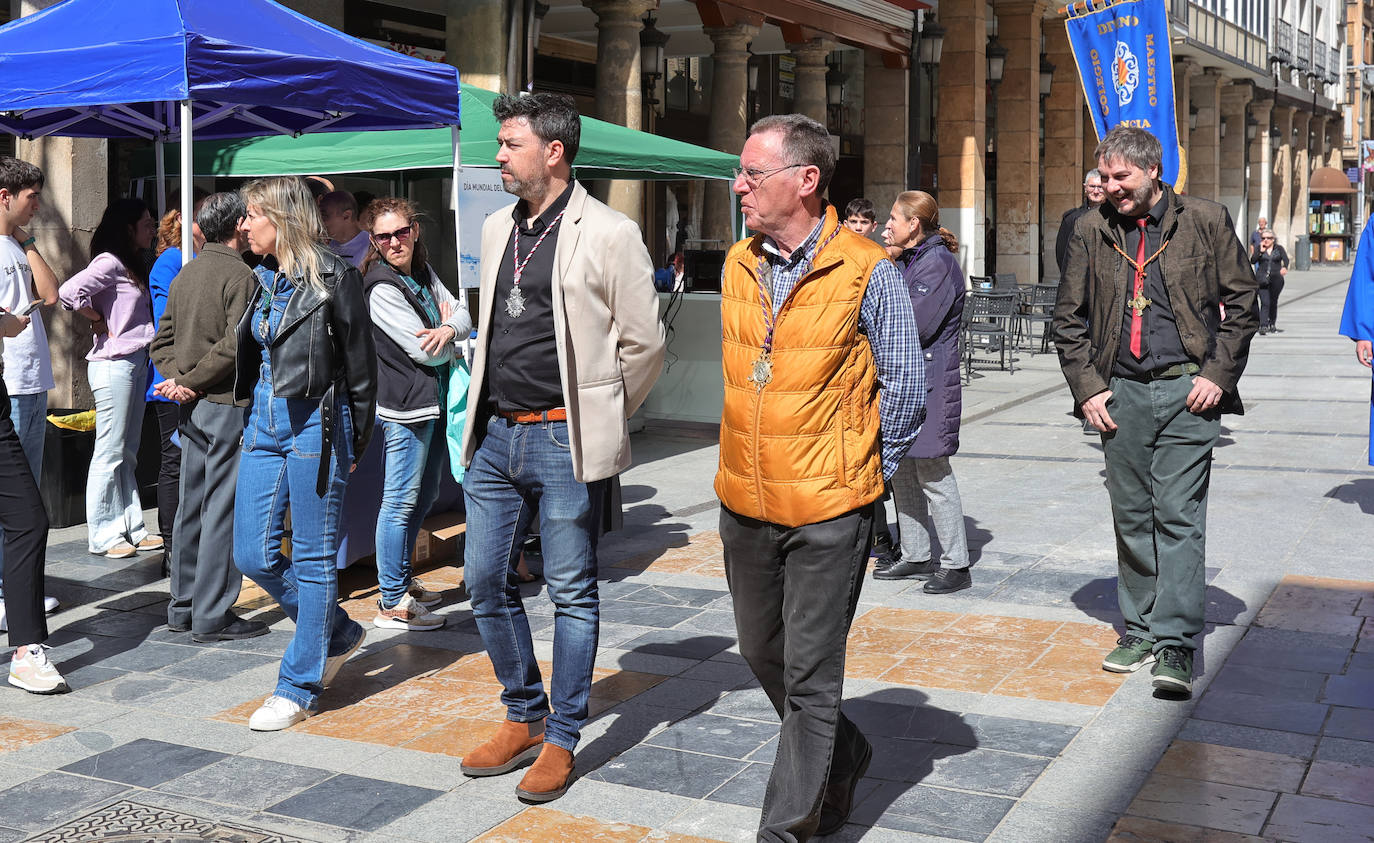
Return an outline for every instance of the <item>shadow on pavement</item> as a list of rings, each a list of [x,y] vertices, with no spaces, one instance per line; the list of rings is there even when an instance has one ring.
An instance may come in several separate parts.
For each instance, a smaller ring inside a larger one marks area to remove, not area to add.
[[[1358,478],[1335,487],[1326,493],[1325,497],[1334,499],[1343,503],[1357,504],[1364,514],[1374,514],[1374,479],[1368,478]]]

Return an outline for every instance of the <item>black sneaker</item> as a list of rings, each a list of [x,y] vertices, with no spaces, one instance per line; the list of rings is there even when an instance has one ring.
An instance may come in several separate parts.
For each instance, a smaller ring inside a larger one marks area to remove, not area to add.
[[[193,632],[192,640],[197,643],[210,643],[229,640],[240,640],[257,637],[268,634],[269,630],[266,624],[260,621],[235,617],[230,623],[213,632],[197,633]]]
[[[1156,653],[1156,662],[1152,670],[1152,686],[1158,690],[1181,695],[1191,695],[1192,681],[1193,656],[1191,652],[1181,647],[1173,646],[1165,646]]]
[[[926,582],[923,591],[928,594],[946,594],[970,588],[972,584],[971,575],[968,569],[949,569],[941,568]]]
[[[914,562],[906,560],[898,561],[890,566],[878,567],[873,574],[874,578],[880,580],[928,579],[940,569],[939,561],[929,559],[921,562]]]
[[[890,533],[880,533],[875,538],[870,553],[870,557],[879,558],[890,554],[894,552],[894,546]]]

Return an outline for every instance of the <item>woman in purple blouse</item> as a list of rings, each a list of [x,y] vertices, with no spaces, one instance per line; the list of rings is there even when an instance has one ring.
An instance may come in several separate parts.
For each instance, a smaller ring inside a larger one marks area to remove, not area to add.
[[[142,255],[150,249],[157,229],[146,205],[140,199],[118,199],[107,208],[93,236],[91,245],[92,263],[61,286],[59,296],[63,305],[92,320],[93,346],[88,355],[88,379],[96,402],[96,435],[86,491],[86,503],[89,553],[113,558],[129,558],[140,550],[159,550],[163,545],[162,538],[148,536],[138,495],[135,473],[147,376],[147,348],[155,334],[146,267]]]

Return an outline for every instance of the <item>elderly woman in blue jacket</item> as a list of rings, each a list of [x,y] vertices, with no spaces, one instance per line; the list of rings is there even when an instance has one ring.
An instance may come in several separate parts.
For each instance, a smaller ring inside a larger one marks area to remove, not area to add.
[[[927,388],[926,417],[918,437],[891,480],[900,538],[900,555],[895,562],[874,571],[877,579],[923,579],[928,594],[950,593],[970,587],[969,558],[959,489],[948,459],[958,450],[961,407],[959,336],[965,291],[962,271],[956,259],[958,244],[954,235],[939,225],[939,207],[928,193],[909,190],[898,195],[883,235],[886,244],[903,249],[898,261],[908,285],[925,360]],[[942,552],[939,560],[933,558],[930,534],[933,528]]]

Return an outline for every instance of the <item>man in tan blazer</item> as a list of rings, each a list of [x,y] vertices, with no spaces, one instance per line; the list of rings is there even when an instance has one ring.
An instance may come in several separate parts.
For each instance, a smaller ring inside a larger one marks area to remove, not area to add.
[[[580,138],[580,119],[571,97],[549,93],[497,99],[499,161],[505,189],[520,198],[509,215],[497,212],[483,226],[477,347],[473,365],[463,452],[466,513],[465,576],[477,625],[503,690],[507,716],[493,738],[463,758],[462,771],[469,776],[500,775],[535,760],[515,791],[524,800],[543,803],[563,795],[570,781],[581,726],[586,718],[599,626],[596,545],[604,485],[630,463],[627,418],[641,405],[661,371],[665,342],[652,280],[653,267],[636,223],[591,197],[570,173]],[[552,705],[540,673],[514,572],[521,542],[537,510],[549,593],[555,609]]]

